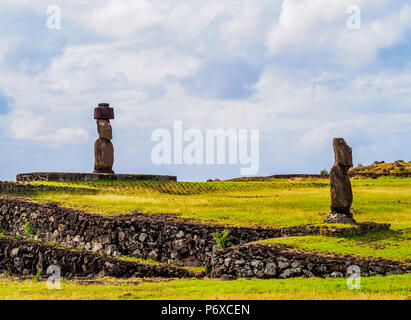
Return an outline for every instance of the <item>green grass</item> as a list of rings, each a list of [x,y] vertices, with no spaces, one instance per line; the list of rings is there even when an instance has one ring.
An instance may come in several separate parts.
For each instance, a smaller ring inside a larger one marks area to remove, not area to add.
[[[214,299],[242,299],[246,300],[259,299],[326,299],[330,300],[337,299],[411,299],[411,275],[397,275],[393,276],[361,278],[361,290],[347,290],[345,278],[331,278],[327,279],[315,278],[295,278],[283,280],[276,279],[268,280],[247,280],[241,279],[233,281],[207,280],[181,280],[163,281],[159,279],[130,279],[126,280],[100,279],[101,283],[96,283],[94,279],[80,283],[66,280],[61,283],[61,290],[48,290],[45,282],[36,282],[7,277],[0,279],[0,299],[16,299],[21,300],[44,299],[133,299],[165,299],[169,300],[180,299],[184,300],[197,299],[205,300]]]
[[[103,181],[62,183],[56,182],[36,182],[42,184],[97,190],[97,194],[83,192],[59,192],[47,191],[30,194],[30,198],[36,201],[56,201],[67,207],[72,207],[93,213],[111,216],[136,212],[174,214],[181,217],[194,219],[202,223],[241,226],[281,227],[305,224],[322,224],[329,209],[330,201],[328,180],[322,179],[294,179],[290,180],[268,179],[257,181],[244,180],[200,183],[178,182],[119,181]],[[200,280],[130,279],[125,280],[103,279],[93,282],[63,281],[62,290],[48,290],[44,282],[37,282],[32,280],[22,281],[15,278],[0,278],[0,296],[4,299],[411,299],[411,275],[362,278],[362,290],[347,290],[345,279],[296,278],[283,280],[247,280],[241,279],[233,281]],[[315,236],[280,238],[265,240],[266,243],[285,243],[306,251],[379,257],[404,261],[411,259],[410,249],[411,211],[411,178],[395,178],[385,177],[376,179],[352,179],[354,198],[353,209],[355,219],[359,222],[370,221],[393,224],[390,231],[371,232],[364,235],[339,238]],[[160,265],[157,261],[126,257],[120,258],[128,260]],[[190,269],[200,273],[204,267]]]
[[[373,232],[361,235],[351,236],[345,238],[341,238],[322,236],[314,236],[294,237],[278,238],[259,241],[260,243],[273,244],[286,244],[305,251],[321,252],[326,253],[351,254],[366,257],[379,257],[389,259],[411,262],[411,241],[410,230],[403,229],[401,230],[392,230]]]
[[[193,267],[187,266],[179,266],[174,264],[162,263],[150,258],[145,259],[141,258],[126,256],[121,256],[119,257],[115,257],[115,259],[117,259],[127,261],[133,261],[154,265],[171,266],[173,267],[180,268],[192,271],[196,273],[200,273],[206,270],[204,266]]]
[[[306,180],[278,180],[242,182],[210,182],[206,183],[123,181],[109,182],[105,181],[87,182],[79,182],[65,185],[82,187],[86,186],[100,189],[99,194],[79,194],[56,192],[41,192],[33,195],[33,199],[41,201],[56,201],[66,206],[104,215],[126,214],[136,211],[148,213],[172,213],[184,218],[192,218],[204,223],[212,223],[239,226],[281,227],[305,224],[322,223],[330,206],[329,185],[326,179],[308,179]],[[352,180],[354,197],[355,219],[360,222],[373,221],[381,223],[390,223],[394,226],[411,227],[411,178],[380,178],[375,180],[371,179]],[[61,183],[53,182],[46,184],[59,185]]]
[[[323,179],[308,179],[278,180],[269,179],[265,181],[215,182],[203,183],[188,183],[174,182],[166,183],[144,182],[87,182],[75,183],[82,188],[83,184],[98,188],[101,192],[96,195],[44,192],[35,195],[34,199],[41,201],[59,201],[63,205],[105,215],[125,214],[135,211],[151,213],[171,213],[186,218],[191,218],[203,223],[214,223],[235,226],[281,227],[305,224],[315,224],[322,225],[329,208],[329,183]],[[316,237],[295,237],[270,240],[276,242],[290,244],[305,250],[315,250],[327,252],[346,253],[403,260],[410,259],[411,197],[411,179],[383,177],[376,179],[352,179],[354,198],[353,209],[355,219],[359,222],[371,221],[392,224],[391,231],[370,233],[364,236],[340,238]]]

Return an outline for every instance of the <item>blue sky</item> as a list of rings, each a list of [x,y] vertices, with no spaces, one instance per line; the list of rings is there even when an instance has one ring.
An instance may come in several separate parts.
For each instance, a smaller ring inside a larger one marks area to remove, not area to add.
[[[116,173],[160,173],[177,175],[180,180],[205,180],[209,178],[229,178],[240,176],[239,166],[187,165],[155,166],[150,157],[152,148],[151,133],[158,128],[172,129],[173,121],[182,121],[185,129],[260,129],[260,175],[283,173],[317,173],[324,168],[330,168],[333,162],[331,142],[333,137],[344,137],[353,148],[354,163],[368,164],[376,160],[411,160],[411,5],[408,1],[394,0],[355,1],[361,11],[361,29],[352,31],[346,27],[347,9],[354,1],[338,0],[214,0],[184,1],[180,0],[54,1],[2,0],[0,8],[0,180],[13,180],[18,172],[41,171],[63,171],[88,172],[93,169],[93,145],[97,135],[92,113],[95,105],[100,102],[109,102],[114,106],[117,118],[113,121]],[[51,4],[60,7],[62,22],[60,30],[47,29],[47,9]]]

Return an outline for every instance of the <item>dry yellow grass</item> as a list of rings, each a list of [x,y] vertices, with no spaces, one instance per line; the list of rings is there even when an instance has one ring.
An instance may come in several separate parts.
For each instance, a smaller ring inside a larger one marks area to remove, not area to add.
[[[352,173],[356,173],[379,174],[394,174],[411,173],[411,162],[399,161],[397,161],[393,163],[382,163],[374,164],[363,166],[358,166],[349,170]]]

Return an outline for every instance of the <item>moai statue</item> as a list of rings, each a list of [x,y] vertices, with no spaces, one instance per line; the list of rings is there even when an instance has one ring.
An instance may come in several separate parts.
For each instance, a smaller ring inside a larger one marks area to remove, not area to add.
[[[114,112],[113,108],[110,108],[108,103],[100,103],[94,110],[94,117],[97,121],[97,128],[99,136],[95,143],[94,148],[95,158],[94,169],[94,173],[110,173],[114,174],[112,168],[114,161],[114,150],[112,142],[112,128],[110,123],[110,119],[114,119]]]
[[[331,213],[327,215],[326,223],[336,223],[357,224],[350,211],[353,199],[352,189],[348,173],[349,169],[353,167],[352,154],[352,149],[348,146],[343,138],[333,138],[333,145],[335,156],[335,162],[330,171],[330,179],[331,209]]]

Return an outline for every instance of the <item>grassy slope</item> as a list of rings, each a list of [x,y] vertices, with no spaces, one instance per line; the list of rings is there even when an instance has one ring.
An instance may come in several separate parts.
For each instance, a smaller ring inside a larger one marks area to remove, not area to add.
[[[329,186],[326,180],[284,180],[271,180],[263,182],[173,183],[168,184],[121,182],[109,183],[105,182],[91,183],[104,192],[98,195],[42,193],[34,197],[39,200],[59,200],[65,205],[105,214],[127,213],[135,210],[154,213],[175,213],[183,217],[193,218],[206,222],[248,226],[255,225],[276,227],[312,223],[321,223],[329,205]],[[372,221],[393,224],[390,232],[373,232],[366,235],[346,238],[313,237],[296,237],[268,240],[280,243],[290,244],[302,249],[326,252],[347,253],[403,260],[411,259],[411,179],[391,178],[353,180],[355,217],[359,222]],[[183,195],[171,194],[177,192],[187,194]]]
[[[327,253],[331,252],[341,254],[352,254],[367,257],[379,257],[389,259],[404,261],[411,261],[411,241],[410,230],[404,230],[398,231],[387,231],[371,232],[364,235],[354,236],[350,236],[346,238],[340,238],[321,236],[292,237],[271,239],[260,241],[261,243],[274,244],[278,243],[291,245],[305,251],[325,252]]]
[[[361,278],[361,290],[348,290],[346,284],[346,279],[338,278],[321,279],[315,278],[296,278],[284,280],[247,280],[241,279],[233,281],[205,280],[181,280],[162,282],[144,282],[140,279],[123,281],[107,279],[101,284],[81,284],[71,281],[63,281],[61,290],[51,290],[47,289],[45,282],[35,282],[31,280],[20,281],[12,278],[0,278],[0,299],[168,299],[293,299],[410,299],[411,275]]]
[[[126,256],[121,256],[119,257],[113,257],[116,259],[127,261],[133,261],[154,265],[161,265],[165,266],[166,265],[185,269],[190,270],[196,273],[200,273],[206,270],[204,266],[193,267],[187,266],[178,266],[174,264],[162,263],[150,258],[145,259],[141,258]]]
[[[67,185],[100,189],[100,194],[42,192],[31,197],[40,201],[58,201],[67,206],[107,215],[123,214],[135,211],[154,213],[173,213],[183,217],[194,218],[207,223],[222,223],[230,225],[255,225],[276,227],[312,223],[321,223],[329,209],[329,186],[326,180],[278,180],[263,182],[160,183],[140,182],[82,182]],[[81,285],[70,281],[64,283],[62,291],[51,291],[45,288],[45,284],[31,281],[20,282],[8,279],[0,280],[0,293],[2,298],[69,299],[410,299],[411,275],[362,278],[362,290],[354,291],[346,289],[345,279],[328,279],[240,280],[225,282],[213,280],[186,280],[154,283],[146,282],[136,285],[113,283]],[[370,221],[392,223],[392,231],[371,233],[362,236],[343,238],[313,237],[294,237],[268,240],[274,242],[287,243],[306,250],[369,255],[402,260],[410,258],[411,198],[411,179],[381,178],[377,179],[353,180],[355,217],[359,222]],[[63,185],[66,183],[45,183],[55,185]]]
[[[92,185],[102,191],[98,195],[46,192],[37,194],[34,199],[45,201],[57,201],[66,206],[78,208],[89,212],[110,215],[129,213],[135,211],[154,213],[172,213],[187,218],[192,218],[209,223],[221,223],[229,225],[250,226],[265,226],[278,227],[323,222],[325,214],[329,212],[329,186],[326,180],[289,181],[285,180],[264,182],[221,182],[199,183],[144,183],[140,182],[84,183],[74,184],[80,187],[84,185]],[[395,227],[411,227],[411,179],[380,178],[376,180],[370,179],[352,181],[354,196],[353,208],[357,209],[355,218],[360,222],[371,221],[384,223],[389,222]]]
[[[392,174],[407,173],[411,172],[411,162],[400,162],[398,161],[394,163],[384,163],[374,164],[362,166],[358,166],[350,169],[350,172],[355,173],[360,173],[383,174]]]

